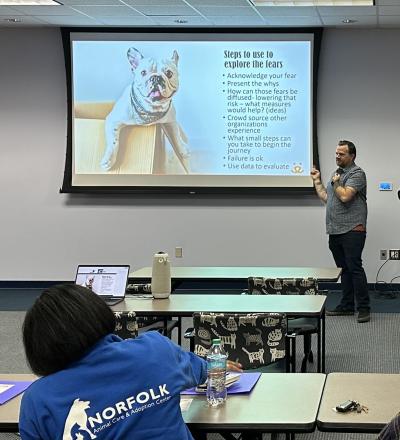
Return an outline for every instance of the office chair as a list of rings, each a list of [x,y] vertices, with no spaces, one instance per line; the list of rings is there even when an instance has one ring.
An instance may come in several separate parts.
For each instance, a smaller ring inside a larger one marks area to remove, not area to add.
[[[193,313],[194,333],[194,353],[205,358],[214,338],[219,338],[229,360],[241,363],[244,370],[255,370],[263,372],[290,372],[291,357],[295,352],[291,346],[295,341],[294,337],[290,338],[287,334],[287,319],[285,314],[269,313],[239,314],[235,313],[202,313]]]
[[[177,321],[172,320],[170,321],[165,321],[163,317],[137,317],[134,311],[114,312],[116,320],[115,334],[119,336],[123,339],[134,338],[143,333],[149,331],[157,331],[165,336],[171,338],[172,331],[177,325]]]
[[[316,279],[312,278],[293,278],[289,279],[254,277],[248,277],[248,294],[255,295],[266,295],[270,294],[283,295],[318,295],[318,283]],[[311,335],[318,333],[318,318],[298,318],[288,318],[288,333],[292,332],[304,337],[304,355],[301,366],[301,372],[307,372],[307,362],[313,362],[313,354],[311,346]]]
[[[134,338],[138,336],[138,325],[135,312],[131,311],[132,312],[113,312],[116,320],[116,324],[114,333],[123,339]]]

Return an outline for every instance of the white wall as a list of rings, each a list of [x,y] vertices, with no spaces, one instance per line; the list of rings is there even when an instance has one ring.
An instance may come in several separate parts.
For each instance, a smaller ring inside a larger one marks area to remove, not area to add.
[[[287,200],[264,198],[253,200],[216,198],[186,199],[161,197],[149,199],[130,196],[111,196],[63,195],[58,192],[62,182],[65,155],[67,107],[63,52],[60,35],[57,29],[15,31],[2,29],[0,33],[0,261],[0,280],[72,280],[77,263],[129,263],[135,268],[150,265],[154,251],[164,250],[172,254],[175,246],[183,246],[184,259],[173,259],[174,265],[331,266],[333,261],[327,247],[324,225],[324,208],[314,197]],[[399,217],[400,203],[395,192],[383,193],[377,190],[379,180],[390,180],[398,190],[400,153],[398,144],[400,93],[399,83],[400,61],[398,54],[400,30],[363,30],[351,31],[327,30],[324,35],[321,54],[318,108],[318,130],[322,173],[326,177],[336,167],[334,154],[337,139],[352,139],[358,147],[358,164],[366,170],[369,184],[369,215],[368,236],[364,259],[369,281],[374,282],[379,265],[379,249],[400,247]],[[400,271],[400,263],[390,261],[380,273],[387,282]]]

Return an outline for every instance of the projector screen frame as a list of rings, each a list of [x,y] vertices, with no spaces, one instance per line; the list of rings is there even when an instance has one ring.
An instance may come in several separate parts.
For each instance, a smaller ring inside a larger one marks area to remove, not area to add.
[[[166,195],[220,195],[245,196],[275,195],[280,196],[307,195],[315,193],[313,186],[307,187],[287,186],[283,187],[273,186],[159,186],[86,186],[73,185],[72,181],[73,175],[73,147],[72,124],[73,114],[72,107],[73,103],[71,53],[71,33],[100,33],[155,34],[160,35],[173,33],[180,34],[289,34],[313,34],[312,107],[312,145],[313,163],[319,168],[317,128],[317,107],[318,73],[319,59],[323,29],[319,28],[247,28],[243,27],[231,28],[184,28],[166,27],[156,29],[147,27],[121,28],[92,27],[94,28],[81,27],[77,28],[63,27],[61,30],[64,52],[67,86],[67,139],[64,177],[60,193],[109,194]]]

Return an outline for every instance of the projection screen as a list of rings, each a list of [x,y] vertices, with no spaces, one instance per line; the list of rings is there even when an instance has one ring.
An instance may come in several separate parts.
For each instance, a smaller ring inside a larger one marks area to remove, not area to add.
[[[179,192],[183,193],[220,192],[274,192],[296,190],[311,191],[310,171],[313,163],[318,163],[316,136],[316,72],[321,33],[319,29],[272,32],[236,30],[191,30],[108,32],[78,31],[63,29],[69,96],[69,126],[65,172],[62,192],[84,191],[135,192]]]

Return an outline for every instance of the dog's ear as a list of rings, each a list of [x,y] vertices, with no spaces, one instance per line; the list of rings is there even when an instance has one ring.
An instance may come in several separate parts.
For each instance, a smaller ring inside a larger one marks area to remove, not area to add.
[[[143,56],[136,48],[132,47],[128,49],[127,56],[127,57],[133,71],[137,67],[141,59],[143,59]]]
[[[172,60],[175,64],[177,66],[178,64],[179,56],[176,50],[174,50],[172,58]]]

